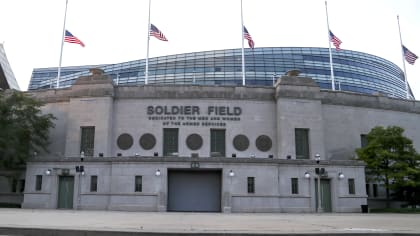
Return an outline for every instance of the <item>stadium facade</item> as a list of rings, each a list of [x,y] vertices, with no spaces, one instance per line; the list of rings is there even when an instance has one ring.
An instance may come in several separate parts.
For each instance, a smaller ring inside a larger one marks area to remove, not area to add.
[[[412,139],[416,148],[420,149],[420,132],[418,124],[420,117],[420,103],[416,101],[350,92],[320,89],[319,84],[310,78],[283,76],[272,86],[219,86],[180,84],[175,85],[155,84],[132,86],[115,85],[111,76],[104,74],[99,70],[92,70],[93,74],[80,77],[68,88],[30,91],[31,95],[45,102],[43,112],[56,115],[55,125],[50,134],[51,140],[50,153],[37,153],[27,164],[23,208],[124,210],[131,211],[267,212],[360,212],[369,200],[381,200],[382,189],[376,185],[365,182],[365,165],[356,158],[355,149],[362,146],[365,135],[375,126],[397,125],[406,129],[405,135]]]
[[[148,84],[182,84],[217,85],[242,85],[242,70],[241,49],[231,49],[227,50],[221,50],[189,53],[149,58],[149,71]],[[265,86],[273,86],[275,79],[289,71],[297,69],[301,71],[302,76],[313,78],[322,89],[331,89],[329,54],[329,48],[291,47],[269,47],[265,48],[245,49],[246,85]],[[367,94],[381,94],[392,97],[405,98],[407,97],[403,71],[395,64],[382,58],[365,53],[348,50],[332,51],[335,80],[335,88],[338,90],[355,92]],[[61,69],[60,87],[69,87],[81,76],[89,75],[89,68],[99,68],[112,77],[115,84],[122,85],[141,85],[145,83],[145,59],[115,64],[65,67]],[[57,68],[38,68],[33,70],[28,90],[46,89],[56,87]],[[409,95],[414,99],[411,89]]]
[[[11,89],[20,90],[19,86],[8,60],[5,51],[4,46],[1,42],[0,45],[0,88],[3,89]]]

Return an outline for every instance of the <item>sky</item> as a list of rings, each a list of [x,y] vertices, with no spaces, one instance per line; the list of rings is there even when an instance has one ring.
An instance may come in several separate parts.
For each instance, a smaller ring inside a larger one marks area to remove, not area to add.
[[[64,43],[62,57],[62,66],[92,65],[117,63],[146,58],[147,46],[149,0],[68,0],[66,23],[66,29],[83,41],[86,47],[75,44]],[[403,63],[397,17],[399,15],[402,40],[404,45],[411,51],[420,56],[420,0],[328,0],[329,27],[342,42],[341,48],[376,55],[392,62],[403,69]],[[169,41],[163,42],[151,37],[149,48],[149,57],[154,57],[192,52],[238,48],[242,46],[241,17],[241,0],[151,0],[151,22],[161,30]],[[4,46],[10,64],[21,89],[27,90],[33,68],[58,67],[59,62],[66,0],[0,0],[0,42],[4,42]],[[255,47],[329,47],[325,0],[242,0],[244,24],[255,41]],[[413,65],[405,63],[408,80],[417,100],[420,100],[420,59]]]

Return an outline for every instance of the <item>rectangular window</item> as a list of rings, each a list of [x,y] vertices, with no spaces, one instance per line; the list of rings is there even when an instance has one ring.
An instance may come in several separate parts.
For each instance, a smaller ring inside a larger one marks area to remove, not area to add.
[[[298,178],[291,178],[291,188],[292,194],[298,194]]]
[[[309,129],[300,128],[296,128],[295,131],[295,141],[296,155],[296,159],[309,159]]]
[[[377,197],[378,195],[378,185],[377,184],[373,184],[372,188],[373,186],[373,197]]]
[[[223,129],[211,129],[210,140],[211,138],[211,144],[210,156],[219,156],[224,157],[225,155],[225,130]]]
[[[362,148],[366,147],[368,143],[367,136],[366,134],[361,134],[360,136],[361,144],[361,148]]]
[[[255,193],[255,177],[247,177],[247,192],[250,193]]]
[[[135,192],[142,192],[142,176],[135,176]]]
[[[93,192],[97,192],[97,176],[91,176],[90,185],[90,191]]]
[[[165,156],[169,156],[178,155],[178,129],[176,128],[167,128],[163,129],[163,155]]]
[[[41,191],[42,187],[42,175],[36,175],[36,181],[35,190],[37,191]]]
[[[16,179],[13,179],[12,181],[11,192],[17,192],[17,185],[18,183]]]
[[[25,185],[25,181],[26,180],[23,179],[19,180],[19,191],[20,193],[24,192]]]
[[[94,152],[94,142],[95,132],[95,128],[94,126],[91,126],[87,127],[81,127],[81,138],[80,153],[84,152],[84,156],[93,156]]]
[[[366,193],[368,196],[369,198],[371,194],[370,191],[370,184],[367,183],[366,186]]]
[[[348,182],[349,194],[355,194],[355,180],[351,178],[347,180],[349,181]]]

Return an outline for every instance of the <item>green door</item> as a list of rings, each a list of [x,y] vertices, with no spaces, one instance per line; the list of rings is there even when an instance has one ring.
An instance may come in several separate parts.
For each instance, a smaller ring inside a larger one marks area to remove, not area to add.
[[[73,203],[74,183],[74,177],[72,176],[59,176],[59,184],[58,201],[57,208],[62,209],[73,209]]]
[[[163,155],[166,156],[173,155],[178,152],[178,129],[176,128],[165,128],[163,131]]]
[[[331,195],[330,180],[328,179],[321,179],[321,187],[320,185],[321,191],[320,193],[321,197],[321,205],[323,212],[332,212]],[[316,203],[316,208],[318,208],[318,190],[317,179],[315,179],[315,183]]]

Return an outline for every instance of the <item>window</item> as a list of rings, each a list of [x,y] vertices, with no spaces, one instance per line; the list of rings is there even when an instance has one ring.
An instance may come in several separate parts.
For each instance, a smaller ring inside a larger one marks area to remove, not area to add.
[[[367,136],[366,134],[361,134],[360,136],[361,144],[361,148],[363,148],[367,146],[368,145],[368,141]]]
[[[20,193],[24,192],[25,185],[25,181],[26,180],[23,179],[19,180],[19,191]]]
[[[298,178],[291,178],[291,188],[292,194],[298,194]]]
[[[295,141],[296,155],[296,159],[309,159],[309,129],[297,128],[295,130]]]
[[[18,183],[16,179],[13,179],[12,181],[11,192],[17,192],[17,185]]]
[[[247,192],[250,193],[255,193],[255,177],[247,177]]]
[[[174,155],[178,153],[178,129],[176,128],[165,128],[163,131],[163,155],[166,156],[170,155]]]
[[[378,195],[378,185],[377,184],[373,184],[372,188],[373,186],[373,197],[377,197]]]
[[[210,156],[225,156],[225,130],[219,129],[211,129],[210,140],[211,138],[211,144]]]
[[[368,196],[369,198],[371,194],[370,191],[370,184],[367,183],[366,186],[366,193]]]
[[[355,194],[355,183],[354,179],[350,178],[349,180],[348,178],[348,182],[349,194]]]
[[[93,192],[97,192],[97,176],[91,176],[90,185],[90,191]]]
[[[35,190],[37,191],[41,191],[42,187],[42,175],[36,175],[36,181]]]
[[[94,150],[94,145],[95,127],[93,126],[89,126],[91,127],[81,127],[81,139],[80,152],[84,152],[84,155],[87,156],[93,156]]]
[[[142,176],[135,176],[135,192],[142,192]]]

